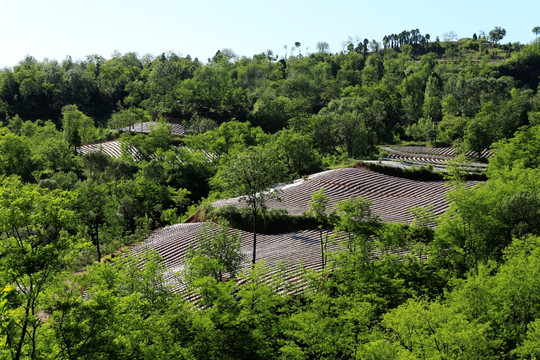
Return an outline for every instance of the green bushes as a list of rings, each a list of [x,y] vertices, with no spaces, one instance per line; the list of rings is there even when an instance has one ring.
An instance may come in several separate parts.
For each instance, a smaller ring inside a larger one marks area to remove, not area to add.
[[[258,224],[257,232],[265,234],[276,234],[301,230],[306,229],[317,229],[318,223],[313,219],[306,216],[296,216],[288,215],[284,209],[272,209],[266,211],[262,220]],[[230,223],[231,227],[247,231],[252,231],[252,224],[251,213],[249,209],[245,207],[239,208],[233,205],[213,209],[209,214],[209,218],[214,219],[223,219]]]

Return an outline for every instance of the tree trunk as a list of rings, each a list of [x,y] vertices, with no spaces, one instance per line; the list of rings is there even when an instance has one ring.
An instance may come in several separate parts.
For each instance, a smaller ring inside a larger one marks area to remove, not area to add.
[[[252,265],[254,268],[256,261],[256,235],[257,215],[257,211],[254,211],[253,214],[253,250],[252,261]]]
[[[325,253],[323,237],[323,230],[321,227],[320,231],[320,235],[321,251],[321,258],[322,268],[324,271],[325,265]]]
[[[97,235],[96,240],[96,246],[97,250],[98,262],[102,261],[101,260],[101,252],[100,248],[99,235]]]
[[[101,253],[99,237],[99,225],[95,226],[94,226],[92,239],[96,247],[97,253],[97,259],[99,263],[101,259]]]
[[[29,298],[26,305],[25,313],[21,331],[21,336],[18,342],[16,352],[13,359],[17,360],[21,358],[22,350],[24,344],[24,340],[27,333],[27,329],[30,315],[30,310],[31,298]]]

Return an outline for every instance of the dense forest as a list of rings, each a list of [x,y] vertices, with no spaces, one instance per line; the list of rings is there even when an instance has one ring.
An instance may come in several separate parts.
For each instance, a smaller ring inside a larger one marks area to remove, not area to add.
[[[440,359],[532,359],[540,357],[540,42],[501,45],[505,30],[497,27],[492,32],[457,41],[449,33],[442,42],[416,29],[386,36],[382,42],[348,40],[340,53],[329,53],[327,44],[320,42],[316,53],[302,54],[299,42],[290,47],[290,53],[280,57],[270,51],[241,59],[226,48],[204,63],[169,52],[155,57],[115,53],[110,60],[94,54],[81,61],[39,61],[29,56],[12,68],[0,69],[0,240],[0,357],[14,359]],[[449,210],[436,219],[428,208],[414,208],[415,220],[409,224],[382,222],[362,198],[349,199],[328,210],[323,192],[313,194],[312,207],[301,217],[293,218],[265,209],[264,200],[257,197],[274,184],[294,180],[333,167],[350,166],[363,159],[381,159],[383,144],[413,144],[431,147],[451,146],[459,153],[473,152],[480,163],[487,163],[486,180],[471,188],[457,166],[447,172]],[[304,271],[305,290],[290,295],[279,291],[286,285],[253,253],[253,267],[240,268],[239,240],[226,222],[234,217],[256,234],[262,222],[308,223],[323,233],[347,234],[344,246],[322,251],[323,271]],[[156,253],[144,254],[144,263],[127,255],[126,249],[160,228],[190,220],[195,216],[219,223],[220,230],[201,234],[199,248],[189,250],[181,277],[193,299],[162,282],[165,269]],[[242,195],[249,205],[245,210],[212,209],[211,201]],[[103,151],[82,151],[84,144],[105,144],[118,142],[122,153],[113,157]],[[135,124],[153,122],[148,133],[129,131]],[[186,131],[181,137],[170,131],[179,123]],[[483,159],[484,149],[490,149],[494,156]],[[406,255],[397,255],[397,249],[407,248]]]

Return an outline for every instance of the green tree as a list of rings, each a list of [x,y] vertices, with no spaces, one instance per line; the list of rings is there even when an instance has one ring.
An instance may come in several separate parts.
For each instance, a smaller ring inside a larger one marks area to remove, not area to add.
[[[42,346],[50,357],[66,359],[118,359],[149,358],[160,359],[181,358],[187,353],[181,346],[180,338],[175,338],[176,342],[172,341],[175,327],[186,326],[188,313],[183,302],[163,281],[164,268],[157,256],[152,253],[145,253],[138,257],[124,257],[115,259],[114,263],[97,263],[88,267],[84,273],[73,275],[56,283],[49,293],[47,308],[50,317],[46,323],[43,336],[45,342]]]
[[[540,262],[540,240],[538,236],[527,236],[520,239],[516,239],[505,249],[503,260],[498,267],[494,263],[478,266],[467,279],[457,283],[457,287],[448,297],[448,302],[453,308],[458,309],[469,319],[485,326],[489,326],[490,337],[496,342],[498,353],[510,353],[529,336],[534,333],[534,321],[540,317],[540,286],[539,282]]]
[[[201,292],[202,298],[199,302],[205,310],[193,315],[193,320],[188,328],[179,328],[178,331],[184,331],[183,337],[186,345],[195,354],[194,358],[217,359],[276,359],[281,341],[275,335],[281,334],[281,320],[280,311],[287,308],[287,298],[279,295],[266,282],[271,276],[262,260],[253,268],[240,275],[245,280],[242,285],[232,281],[216,283],[214,279],[206,278],[206,283],[202,284]]]
[[[206,152],[199,150],[194,150],[184,147],[180,147],[173,151],[171,150],[162,154],[162,160],[167,178],[167,184],[177,189],[179,188],[186,189],[190,194],[189,199],[194,202],[198,201],[202,198],[208,196],[210,189],[209,179],[213,177],[217,170],[217,158]]]
[[[63,114],[62,122],[64,138],[73,148],[75,148],[85,143],[96,140],[97,134],[93,119],[87,116],[78,109],[76,105],[68,105],[62,108],[62,116]]]
[[[498,107],[491,102],[488,102],[482,105],[482,110],[477,115],[468,125],[465,131],[464,138],[464,142],[467,149],[476,152],[478,158],[482,158],[482,152],[490,147],[490,146],[498,137],[497,131],[500,131],[496,127],[498,120]]]
[[[0,189],[0,231],[3,235],[1,240],[0,255],[0,275],[4,284],[9,284],[17,288],[17,308],[10,312],[5,326],[1,328],[2,336],[6,337],[11,359],[32,358],[39,357],[38,350],[39,334],[38,330],[43,324],[37,314],[42,309],[40,301],[43,293],[55,277],[59,276],[79,254],[85,243],[76,236],[71,235],[75,226],[75,214],[71,209],[73,199],[66,191],[42,189],[34,185],[24,185],[17,179],[12,177],[3,179]]]
[[[499,27],[495,27],[494,29],[489,32],[489,36],[490,40],[494,42],[496,44],[505,37],[506,33],[506,30],[503,28]]]
[[[526,337],[524,341],[513,351],[513,355],[514,354],[521,358],[540,358],[540,319],[537,319],[529,325],[527,331]]]
[[[535,26],[532,30],[533,34],[534,33],[536,37],[537,40],[538,38],[539,33],[540,35],[540,26]]]
[[[250,210],[252,219],[253,239],[253,247],[252,262],[255,266],[256,258],[256,233],[258,218],[261,213],[263,217],[266,210],[266,202],[268,199],[277,198],[278,192],[270,187],[284,178],[284,172],[283,165],[280,161],[276,159],[270,151],[264,148],[252,147],[243,152],[238,153],[231,157],[228,162],[224,163],[219,170],[216,176],[212,181],[214,185],[222,188],[229,194],[235,196],[240,196],[239,201],[243,201]]]
[[[528,234],[534,234],[540,236],[540,197],[532,191],[522,190],[504,197],[500,206],[500,214],[503,221],[509,228],[511,235],[517,237],[522,237]]]
[[[457,117],[452,115],[444,115],[441,121],[438,125],[437,134],[437,141],[443,144],[450,145],[454,143],[454,141],[461,141],[465,132],[466,127],[469,122],[469,119],[461,116]]]
[[[148,89],[149,97],[141,103],[147,109],[150,114],[160,116],[164,114],[183,114],[185,111],[183,103],[178,101],[177,92],[181,86],[182,81],[192,78],[199,65],[190,59],[181,57],[173,53],[155,60],[152,65],[151,71],[145,84]]]
[[[150,125],[150,130],[148,134],[138,134],[131,136],[128,134],[122,135],[121,139],[123,146],[127,148],[131,147],[136,149],[138,153],[145,160],[149,161],[155,157],[158,151],[165,152],[172,148],[171,124],[161,121],[157,122],[157,123]]]
[[[8,127],[13,134],[20,135],[21,133],[21,129],[23,125],[23,122],[19,115],[15,115],[13,118],[9,119]]]
[[[354,267],[358,264],[365,267],[368,263],[371,255],[374,248],[374,244],[371,238],[374,235],[381,224],[379,216],[372,213],[371,208],[371,202],[360,197],[341,201],[335,204],[336,216],[334,219],[334,230],[337,232],[343,232],[347,235],[343,245],[345,250],[338,260],[340,266],[347,267],[351,266]]]
[[[441,82],[438,76],[436,75],[430,75],[427,81],[426,86],[423,109],[424,117],[428,120],[433,124],[434,131],[434,135],[426,139],[433,144],[437,137],[437,130],[439,122],[442,120],[442,110],[441,99],[442,89]]]
[[[8,335],[8,331],[10,324],[10,318],[13,313],[16,312],[19,305],[18,300],[19,300],[16,288],[14,286],[6,285],[4,288],[0,290],[0,355],[6,359],[10,357],[10,350],[7,345]]]
[[[85,153],[82,157],[82,162],[84,169],[87,178],[96,181],[106,181],[107,172],[113,160],[111,158],[108,154],[101,150],[95,150]]]
[[[181,103],[189,113],[209,118],[221,122],[235,116],[243,115],[244,108],[242,107],[243,93],[235,89],[233,85],[230,70],[220,64],[209,64],[201,68],[197,69],[193,77],[180,83],[176,95],[178,99],[181,99]]]
[[[330,200],[328,196],[324,195],[324,187],[319,190],[312,193],[312,200],[310,201],[308,210],[306,214],[316,219],[319,224],[318,226],[319,230],[319,237],[321,249],[321,263],[322,269],[326,269],[325,268],[327,261],[327,252],[329,236],[327,231],[324,237],[323,235],[323,230],[328,224],[329,220],[329,216],[327,213],[327,207]]]
[[[358,297],[343,295],[336,297],[330,297],[324,293],[316,293],[306,297],[307,304],[294,313],[282,320],[284,329],[283,330],[286,340],[280,350],[281,358],[292,359],[357,359],[361,358],[359,351],[367,339],[370,329],[371,322],[374,316],[374,308],[370,303]]]
[[[322,41],[317,43],[317,48],[321,54],[324,54],[328,52],[329,48],[329,46],[327,42]]]
[[[489,177],[485,185],[472,188],[459,188],[447,194],[451,205],[446,213],[439,218],[439,225],[435,231],[434,254],[433,260],[444,262],[439,266],[448,266],[462,275],[472,268],[489,261],[500,261],[504,250],[512,242],[512,236],[540,233],[538,219],[538,198],[536,189],[539,185],[538,169],[523,167],[529,151],[525,151],[524,158],[519,160],[515,158],[507,165],[503,165],[510,153],[519,154],[518,150],[533,139],[520,137],[526,134],[522,133],[511,143],[502,146],[500,158],[497,153],[490,164]],[[498,164],[502,165],[504,170],[497,169]]]
[[[123,226],[124,230],[124,235],[136,233],[138,220],[144,214],[144,210],[140,204],[137,194],[138,191],[137,186],[137,182],[134,180],[124,180],[116,183],[115,194],[116,204],[117,202],[116,211],[118,219]]]
[[[102,237],[103,229],[106,225],[110,225],[113,221],[111,213],[114,209],[111,202],[112,198],[108,184],[100,184],[94,180],[89,180],[84,182],[76,189],[77,199],[75,207],[80,217],[79,224],[82,233],[87,233],[96,249],[98,263],[102,257],[103,238]]]
[[[192,135],[188,135],[183,139],[188,147],[194,149],[202,149],[208,151],[213,154],[218,155],[242,151],[249,147],[265,144],[268,140],[269,136],[263,132],[260,127],[252,127],[249,122],[240,122],[235,120],[223,123],[217,129],[211,130],[201,134]]]
[[[32,160],[32,151],[28,139],[23,136],[18,136],[9,132],[3,135],[0,135],[0,172],[6,176],[17,175],[21,176],[22,181],[33,181],[32,172],[35,168],[35,165]]]
[[[241,236],[239,232],[232,231],[227,224],[222,224],[218,226],[211,223],[202,225],[202,231],[196,235],[197,243],[196,247],[189,249],[185,256],[186,270],[185,277],[190,283],[199,279],[209,276],[213,278],[218,282],[226,280],[224,277],[227,273],[231,278],[235,278],[236,274],[240,269],[245,257],[240,248],[241,244]]]
[[[250,117],[254,126],[261,126],[262,129],[270,133],[274,133],[284,128],[291,119],[304,116],[310,113],[310,109],[309,102],[305,98],[293,99],[283,95],[279,96],[268,88],[264,93],[259,96],[253,105],[253,109],[251,112]]]
[[[117,52],[115,52],[110,60],[105,62],[99,66],[99,70],[97,74],[97,86],[102,96],[110,109],[128,96],[128,89],[132,88],[135,81],[139,78],[143,66],[140,60],[135,53],[131,52],[123,55]]]
[[[35,166],[36,170],[41,168],[45,174],[51,172],[66,172],[78,170],[79,166],[79,159],[76,157],[68,143],[62,139],[61,135],[59,136],[47,136],[43,139],[37,140],[35,137],[30,140],[36,145],[32,148],[32,159],[35,164],[40,166]]]
[[[186,189],[172,187],[168,182],[168,176],[165,164],[161,159],[157,158],[147,163],[141,164],[141,168],[135,176],[134,182],[126,182],[124,186],[133,186],[133,189],[123,188],[128,197],[122,197],[127,211],[131,206],[135,206],[136,213],[140,219],[148,223],[151,229],[168,224],[177,222],[177,216],[183,213],[189,203],[189,193]],[[128,198],[132,197],[134,192],[134,200],[129,207],[130,200]],[[131,210],[124,214],[127,215],[132,212]]]
[[[365,153],[365,146],[366,132],[361,123],[366,115],[365,112],[368,107],[368,103],[365,98],[357,97],[344,97],[338,100],[334,100],[329,103],[328,107],[322,109],[318,116],[318,121],[323,123],[328,122],[330,126],[329,130],[336,134],[338,138],[339,144],[343,146],[346,152],[348,157],[353,157]],[[322,137],[322,139],[316,139],[316,141],[321,142],[327,141],[331,136],[326,133],[321,133],[316,137]],[[325,126],[321,126],[319,132],[325,129]]]
[[[488,169],[488,175],[492,178],[498,178],[510,180],[516,176],[527,171],[536,171],[540,166],[540,157],[537,155],[540,154],[540,125],[536,125],[529,127],[524,127],[515,133],[514,137],[508,140],[504,139],[494,144],[494,156],[490,161],[490,165]],[[517,171],[508,171],[513,169],[517,169]]]
[[[108,123],[111,129],[119,129],[126,128],[132,129],[135,124],[138,123],[147,122],[151,120],[150,116],[145,113],[143,109],[137,108],[133,106],[129,106],[128,108],[124,108],[120,109],[112,114],[111,118]]]
[[[490,358],[491,353],[490,342],[487,325],[470,322],[464,314],[459,313],[455,308],[443,305],[436,302],[428,302],[424,300],[409,300],[407,303],[384,315],[382,325],[388,332],[391,341],[395,341],[401,349],[402,358],[428,358],[435,359],[454,358],[483,359]]]
[[[267,91],[255,101],[251,115],[254,126],[261,126],[266,132],[275,133],[284,127],[291,116],[289,116],[288,111],[291,106],[292,100],[284,96],[276,96],[274,92],[269,92]]]
[[[401,93],[402,95],[401,102],[406,118],[406,124],[415,124],[421,116],[423,111],[426,76],[423,72],[414,72],[404,79],[401,84]]]
[[[294,178],[314,173],[321,170],[321,159],[319,154],[314,148],[312,138],[294,131],[285,129],[280,131],[276,136],[271,146],[277,156],[285,165],[290,178]]]
[[[436,138],[436,134],[437,124],[433,122],[430,118],[425,118],[423,117],[418,120],[418,122],[407,127],[405,133],[406,135],[411,137],[413,140],[420,141],[425,141],[433,144]]]
[[[509,240],[506,236],[505,226],[495,210],[499,208],[502,194],[509,189],[505,185],[503,188],[495,189],[488,187],[480,187],[472,189],[459,188],[448,194],[450,207],[440,219],[440,223],[435,234],[436,257],[447,262],[451,262],[451,267],[461,274],[483,262],[500,259],[503,250],[507,245]]]

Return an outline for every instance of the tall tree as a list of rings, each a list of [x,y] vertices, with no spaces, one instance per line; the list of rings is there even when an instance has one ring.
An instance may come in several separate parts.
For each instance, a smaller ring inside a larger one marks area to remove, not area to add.
[[[291,178],[295,178],[313,173],[321,170],[321,158],[317,151],[314,149],[312,137],[289,130],[281,130],[276,136],[271,146],[274,152],[287,168],[287,172]]]
[[[538,35],[540,34],[540,26],[535,26],[532,30],[532,32],[536,35],[536,39],[538,39]]]
[[[476,115],[475,119],[468,123],[463,139],[467,150],[474,151],[478,154],[478,158],[482,158],[482,152],[490,147],[493,141],[497,140],[497,133],[500,129],[497,123],[497,116],[500,109],[491,102],[488,102],[482,105],[482,110]]]
[[[23,181],[32,181],[32,172],[37,164],[34,164],[31,157],[31,146],[27,138],[22,136],[18,136],[8,132],[8,133],[0,137],[0,174],[3,174],[7,176],[13,175],[17,175],[21,176]]]
[[[363,153],[362,146],[364,146],[363,140],[365,139],[365,130],[362,126],[363,120],[366,115],[366,110],[368,106],[368,101],[362,97],[345,97],[331,101],[327,107],[321,110],[318,116],[318,122],[324,122],[329,120],[330,126],[329,130],[337,134],[340,143],[345,149],[349,158]],[[317,129],[317,131],[323,139],[316,139],[317,142],[325,142],[329,139],[328,135],[319,131],[323,129]]]
[[[98,263],[101,260],[102,254],[103,241],[100,236],[103,232],[103,228],[110,222],[110,214],[116,210],[111,203],[111,196],[108,188],[108,184],[100,184],[93,180],[89,180],[82,183],[76,190],[77,195],[76,208],[79,215],[79,223],[83,232],[87,233],[96,249]]]
[[[257,229],[258,219],[261,214],[264,215],[266,208],[266,200],[273,198],[277,198],[277,190],[269,188],[284,178],[284,168],[281,162],[269,151],[263,148],[253,147],[243,152],[236,154],[226,163],[222,166],[217,175],[213,180],[214,185],[220,186],[233,196],[240,196],[238,201],[243,201],[250,210],[252,219],[253,239],[253,244],[252,263],[255,264],[256,260]]]
[[[494,42],[496,44],[498,44],[499,41],[503,39],[506,34],[506,30],[504,28],[500,27],[495,27],[494,29],[489,32],[489,36],[490,40]]]
[[[442,91],[441,81],[437,74],[433,73],[428,79],[426,85],[423,108],[424,118],[430,122],[433,126],[433,130],[429,132],[434,134],[432,137],[428,136],[428,141],[432,143],[436,140],[437,136],[438,123],[442,120],[442,107],[441,103],[442,101],[441,97]]]
[[[87,116],[78,109],[76,105],[67,105],[62,108],[62,123],[64,134],[64,139],[74,148],[75,148],[85,143],[96,139],[96,130],[93,119]]]
[[[329,48],[329,44],[326,42],[322,41],[317,43],[317,48],[321,54],[324,54],[328,52]]]
[[[295,42],[295,44],[294,44],[296,48],[298,51],[298,56],[300,57],[302,56],[300,46],[301,48],[301,42],[297,42],[299,41]]]
[[[5,335],[12,359],[37,358],[38,330],[44,322],[37,315],[41,309],[40,300],[46,288],[75,258],[82,251],[80,238],[72,235],[75,224],[75,214],[70,208],[72,204],[72,197],[66,192],[40,188],[35,185],[23,185],[18,179],[11,177],[3,180],[0,184],[0,231],[2,235],[0,250],[0,278],[3,284],[9,284],[17,289],[16,310],[10,312],[7,325],[0,328],[0,338]]]
[[[380,43],[378,42],[374,39],[373,39],[369,42],[369,46],[372,52],[378,52],[380,47]]]
[[[334,231],[337,233],[342,232],[347,235],[343,243],[344,251],[340,253],[336,259],[338,265],[345,269],[356,269],[359,267],[365,268],[370,262],[370,257],[374,248],[373,237],[381,225],[380,215],[372,213],[371,208],[372,203],[360,197],[338,201],[335,205],[336,212],[336,216],[332,219],[334,223]]]
[[[318,223],[320,241],[321,249],[321,266],[323,270],[327,262],[327,255],[328,235],[328,231],[324,237],[323,232],[324,227],[328,225],[329,216],[327,213],[327,209],[328,203],[330,199],[327,195],[324,195],[324,188],[319,189],[321,190],[312,193],[312,199],[309,204],[309,208],[306,214],[316,219]]]

